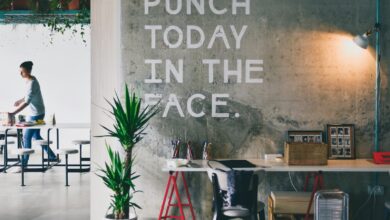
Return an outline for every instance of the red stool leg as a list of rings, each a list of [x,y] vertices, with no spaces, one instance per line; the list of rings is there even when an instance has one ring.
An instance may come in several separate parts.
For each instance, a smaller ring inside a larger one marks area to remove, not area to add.
[[[172,178],[172,174],[170,174],[168,180],[168,184],[167,182],[166,189],[164,195],[163,201],[160,209],[160,212],[158,220],[161,220],[163,216],[162,215],[163,212],[165,208],[165,204],[167,199],[167,197],[169,190]]]
[[[184,207],[189,207],[191,212],[192,218],[194,220],[196,219],[195,214],[192,203],[191,204],[191,199],[188,187],[188,185],[182,172],[180,173],[183,183],[188,203],[184,204],[182,201],[179,190],[178,184],[179,176],[179,172],[170,172],[170,177],[169,175],[168,183],[166,187],[163,201],[162,205],[160,209],[160,213],[158,219],[160,220],[170,218],[185,220],[186,218],[184,212]],[[178,216],[169,216],[169,211],[171,206],[177,207],[179,209],[180,215]],[[177,203],[173,204],[172,203],[173,194],[175,194],[177,201]]]
[[[177,201],[180,214],[180,218],[181,220],[185,220],[185,216],[184,214],[183,207],[179,193],[179,189],[178,188],[176,179],[174,179],[173,182],[173,186],[175,190],[174,189],[177,199]]]
[[[175,172],[175,174],[169,177],[173,179],[171,181],[172,185],[168,201],[167,207],[165,213],[164,217],[168,216],[171,205],[173,194],[175,190],[174,186],[177,182],[176,179],[177,181],[178,172]]]

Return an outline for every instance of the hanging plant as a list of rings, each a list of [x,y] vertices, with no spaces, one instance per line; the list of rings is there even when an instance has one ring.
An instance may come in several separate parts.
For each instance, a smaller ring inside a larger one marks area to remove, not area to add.
[[[82,8],[78,13],[74,15],[59,14],[48,19],[46,23],[44,23],[44,26],[49,28],[52,32],[51,38],[50,41],[52,44],[54,34],[57,33],[63,34],[68,31],[71,31],[73,35],[79,34],[83,42],[86,43],[85,35],[86,27],[86,26],[90,24],[90,10],[86,8]]]
[[[63,34],[68,31],[71,31],[73,35],[79,34],[83,42],[86,43],[85,34],[86,26],[90,24],[90,10],[89,8],[90,4],[90,0],[51,0],[50,3],[50,8],[60,12],[69,9],[75,9],[80,8],[76,14],[72,14],[58,13],[48,19],[44,26],[49,28],[52,32],[51,36],[50,43],[53,43],[53,37],[55,33]],[[34,0],[37,1],[43,1],[41,0]]]
[[[74,35],[79,35],[84,43],[87,43],[85,36],[87,27],[90,23],[90,0],[0,0],[0,10],[30,10],[34,13],[31,14],[27,12],[28,16],[23,16],[24,22],[31,23],[40,23],[51,30],[50,39],[50,43],[53,43],[55,33],[63,34],[66,32],[70,32]]]

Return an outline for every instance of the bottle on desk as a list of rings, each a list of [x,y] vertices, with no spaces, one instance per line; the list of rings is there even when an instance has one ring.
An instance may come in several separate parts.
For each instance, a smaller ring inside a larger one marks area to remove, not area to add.
[[[194,159],[194,156],[191,142],[189,142],[191,141],[187,142],[187,148],[186,157],[188,161],[190,161]]]
[[[204,143],[203,150],[202,159],[204,160],[208,160],[212,159],[211,154],[211,143],[208,143],[206,140]]]
[[[56,125],[56,121],[55,114],[51,115],[49,115],[49,119],[48,124],[50,125],[54,125],[52,126]]]

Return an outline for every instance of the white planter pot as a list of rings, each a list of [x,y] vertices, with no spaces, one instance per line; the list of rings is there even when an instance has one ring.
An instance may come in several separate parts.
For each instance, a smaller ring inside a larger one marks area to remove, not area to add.
[[[137,214],[131,213],[130,212],[130,216],[129,219],[115,219],[111,218],[108,216],[107,216],[102,220],[137,220],[138,219],[136,215]]]

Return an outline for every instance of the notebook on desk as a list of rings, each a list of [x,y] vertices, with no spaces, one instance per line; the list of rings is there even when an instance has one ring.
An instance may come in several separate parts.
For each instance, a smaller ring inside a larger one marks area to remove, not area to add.
[[[250,162],[246,160],[218,160],[218,162],[229,168],[233,169],[234,168],[253,168],[257,166],[255,165]]]

